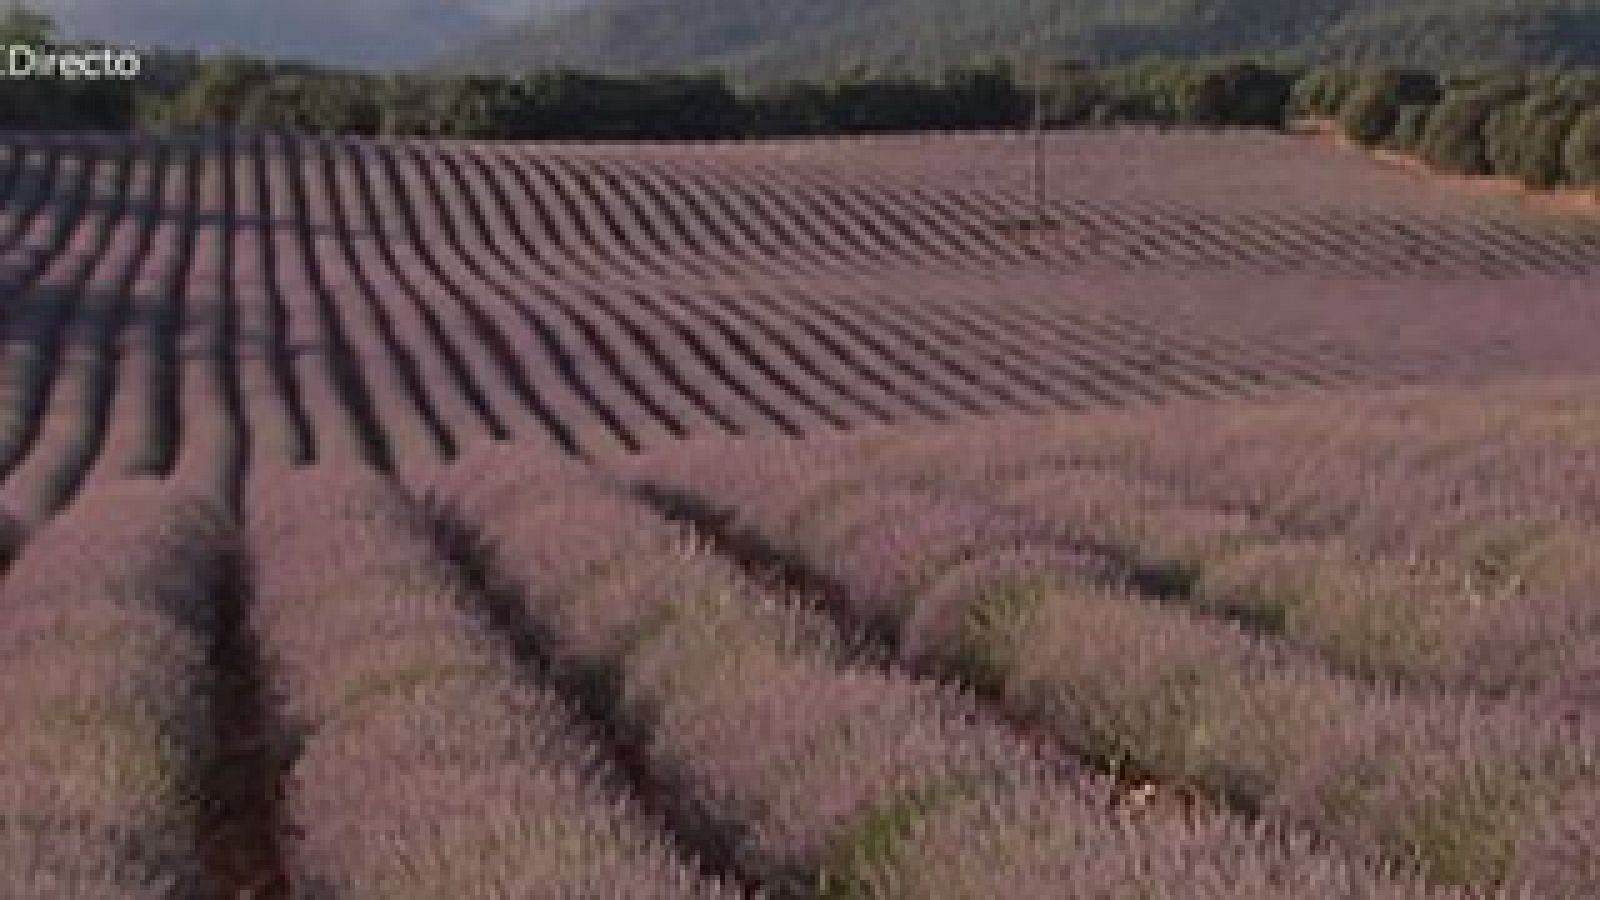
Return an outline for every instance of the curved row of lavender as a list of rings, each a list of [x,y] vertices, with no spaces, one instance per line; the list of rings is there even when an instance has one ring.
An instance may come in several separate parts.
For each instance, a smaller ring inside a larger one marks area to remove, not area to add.
[[[256,580],[250,624],[260,643],[277,732],[293,746],[282,779],[287,786],[281,833],[288,895],[392,898],[539,896],[713,897],[732,893],[700,878],[626,793],[620,775],[570,705],[518,663],[512,642],[476,615],[477,597],[436,546],[428,523],[394,486],[370,474],[325,467],[281,479],[252,499],[248,521]]]
[[[450,532],[469,535],[482,571],[544,646],[551,670],[636,751],[647,782],[661,793],[668,822],[684,841],[743,881],[783,896],[1097,896],[1111,894],[1211,896],[1416,895],[1422,887],[1311,847],[1304,839],[1222,813],[1162,801],[1140,807],[1033,735],[982,709],[974,698],[878,658],[856,630],[802,599],[754,579],[730,559],[577,464],[507,446],[472,453],[427,483],[431,506]]]
[[[1442,393],[1427,392],[1246,409],[1099,416],[851,441],[665,453],[628,469],[671,508],[732,540],[757,543],[770,558],[810,570],[845,620],[873,630],[908,667],[968,683],[990,702],[1095,762],[1164,793],[1197,796],[1273,821],[1293,821],[1354,851],[1378,853],[1438,883],[1577,898],[1597,890],[1588,823],[1600,805],[1600,740],[1593,727],[1595,409],[1592,382]]]
[[[32,536],[0,586],[0,721],[0,866],[8,896],[106,898],[207,896],[217,888],[203,862],[208,820],[205,788],[222,752],[214,726],[217,696],[210,656],[222,626],[221,595],[230,589],[239,549],[233,526],[221,509],[174,487],[148,483],[111,486],[94,494]]]
[[[0,499],[29,519],[47,518],[84,487],[135,473],[240,495],[243,482],[314,462],[359,463],[395,473],[454,457],[463,446],[489,436],[598,459],[694,437],[823,435],[931,423],[1188,401],[1240,400],[1361,384],[1495,377],[1512,370],[1591,371],[1596,324],[1586,305],[1600,234],[1585,222],[1536,215],[1501,200],[1453,196],[1309,145],[1236,136],[1125,134],[1062,139],[1053,154],[1060,234],[1016,235],[1006,225],[1031,213],[1027,196],[1007,173],[1022,164],[1025,144],[975,135],[892,141],[807,141],[701,146],[603,146],[347,141],[252,135],[197,140],[13,134],[0,143],[0,282],[13,300],[0,315]]]
[[[1305,647],[1352,676],[1500,697],[1528,693],[1576,703],[1595,659],[1590,598],[1600,578],[1593,547],[1600,515],[1596,491],[1592,383],[1578,380],[1448,392],[1425,391],[1235,410],[1224,416],[1177,412],[1161,417],[1102,417],[979,433],[925,434],[901,455],[903,470],[1039,512],[1155,579],[1187,605]]]
[[[1017,889],[1032,895],[1422,896],[1426,887],[1286,830],[1213,809],[1128,794],[958,689],[915,676],[807,598],[785,594],[579,464],[509,445],[475,452],[450,469],[427,472],[425,503],[364,469],[317,468],[251,492],[244,532],[215,505],[180,487],[145,481],[101,486],[31,536],[0,590],[6,666],[0,706],[12,728],[0,743],[0,855],[11,889],[28,897],[363,896],[990,896]]]

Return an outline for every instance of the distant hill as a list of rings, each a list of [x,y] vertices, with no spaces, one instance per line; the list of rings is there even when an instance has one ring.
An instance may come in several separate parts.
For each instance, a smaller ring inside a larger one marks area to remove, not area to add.
[[[363,68],[403,67],[425,64],[480,39],[497,25],[527,17],[534,10],[551,10],[568,4],[571,0],[270,0],[26,0],[25,5],[56,18],[65,36],[205,52],[236,52]]]
[[[1308,59],[1354,62],[1386,61],[1445,67],[1481,63],[1600,63],[1600,0],[593,0],[575,9],[538,15],[446,60],[446,67],[502,73],[557,64],[612,71],[717,67],[759,78],[826,75],[861,64],[876,70],[925,72],[988,58],[1077,58],[1112,63],[1151,54],[1178,56],[1270,52]]]

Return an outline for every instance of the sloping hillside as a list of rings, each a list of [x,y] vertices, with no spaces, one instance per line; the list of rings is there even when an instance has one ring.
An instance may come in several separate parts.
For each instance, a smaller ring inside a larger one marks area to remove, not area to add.
[[[566,12],[540,15],[452,60],[453,66],[500,71],[557,64],[620,70],[715,66],[758,77],[818,75],[861,64],[894,70],[930,71],[949,65],[994,57],[1076,57],[1111,63],[1150,54],[1191,55],[1237,52],[1274,52],[1310,58],[1381,59],[1440,65],[1487,62],[1600,62],[1600,42],[1591,39],[1600,24],[1600,3],[1595,0],[1418,0],[1383,4],[1365,0],[915,0],[597,0]]]

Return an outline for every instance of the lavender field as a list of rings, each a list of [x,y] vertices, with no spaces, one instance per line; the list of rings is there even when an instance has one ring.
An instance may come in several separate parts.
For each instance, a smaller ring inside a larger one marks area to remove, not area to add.
[[[240,136],[185,140],[11,133],[0,142],[0,667],[0,878],[16,897],[1590,897],[1600,893],[1600,551],[1600,221],[1455,189],[1331,146],[1281,135],[1096,132],[1050,138],[1048,228],[1035,228],[1026,139],[995,134],[666,145],[485,144]]]

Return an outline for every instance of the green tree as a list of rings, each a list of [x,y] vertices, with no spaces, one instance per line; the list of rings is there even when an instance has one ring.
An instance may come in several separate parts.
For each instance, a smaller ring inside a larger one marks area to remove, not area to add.
[[[273,77],[273,68],[264,61],[235,55],[227,55],[203,61],[190,82],[168,102],[158,117],[162,125],[180,129],[234,123],[245,103],[255,91],[268,83]]]
[[[1433,165],[1454,173],[1468,175],[1490,174],[1488,123],[1493,115],[1503,107],[1521,102],[1528,90],[1520,79],[1493,79],[1484,80],[1475,86],[1448,92],[1430,117],[1420,150],[1424,158]]]
[[[1366,73],[1347,96],[1338,114],[1341,131],[1351,139],[1369,146],[1386,143],[1395,133],[1401,108],[1410,105],[1431,105],[1439,99],[1440,90],[1436,76],[1430,72],[1413,69],[1387,68]]]
[[[1428,120],[1436,107],[1426,104],[1405,104],[1399,108],[1394,129],[1385,146],[1396,153],[1413,154],[1418,150],[1427,127]]]
[[[1112,98],[1112,94],[1098,73],[1086,69],[1057,73],[1044,88],[1044,117],[1047,125],[1058,127],[1071,127],[1089,124],[1094,121],[1097,111],[1107,108]]]
[[[243,103],[236,118],[238,124],[249,127],[289,129],[309,133],[375,135],[381,126],[381,115],[377,101],[366,79],[360,77],[290,73],[280,75],[252,90]]]
[[[1291,93],[1290,109],[1293,115],[1336,118],[1349,95],[1360,81],[1359,73],[1352,70],[1329,66],[1320,66],[1308,70],[1295,83]]]
[[[754,91],[744,99],[745,127],[749,133],[762,136],[823,134],[828,130],[830,119],[828,91],[820,85],[810,82],[789,82]]]
[[[1179,84],[1176,101],[1179,120],[1187,124],[1216,128],[1233,127],[1280,129],[1285,125],[1294,79],[1289,73],[1251,61],[1196,66]]]
[[[1497,175],[1517,179],[1534,187],[1552,187],[1562,182],[1565,176],[1563,154],[1568,134],[1583,108],[1582,102],[1553,83],[1547,83],[1528,93],[1520,102],[1508,104],[1494,111],[1485,124],[1486,156],[1491,169]]]
[[[1563,150],[1565,177],[1568,183],[1580,186],[1600,186],[1600,105],[1586,110],[1576,121],[1565,143]]]
[[[939,127],[967,128],[1008,127],[1020,123],[1030,111],[1031,102],[1017,83],[1010,65],[1001,59],[984,66],[960,67],[945,71],[940,87],[943,98],[942,122]]]

